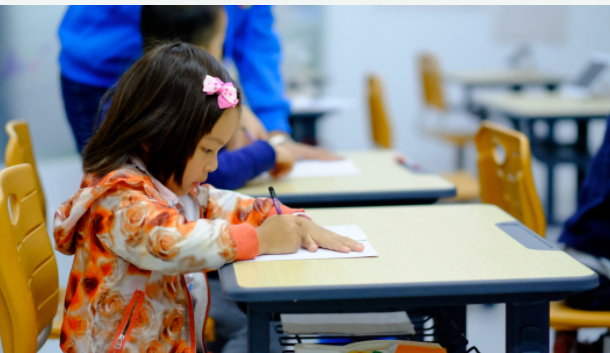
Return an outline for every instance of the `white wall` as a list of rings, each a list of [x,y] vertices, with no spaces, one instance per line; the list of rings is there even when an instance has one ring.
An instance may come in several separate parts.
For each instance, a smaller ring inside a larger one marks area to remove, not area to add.
[[[350,98],[354,104],[351,109],[323,120],[319,126],[322,143],[339,150],[364,149],[371,147],[365,87],[365,75],[374,71],[384,79],[387,102],[393,123],[396,148],[420,162],[428,170],[441,172],[451,170],[455,164],[453,146],[421,135],[416,127],[421,97],[416,69],[416,55],[425,50],[435,53],[445,69],[496,68],[503,66],[506,58],[517,45],[496,43],[495,33],[499,7],[473,6],[327,6],[323,9],[322,44],[322,66],[329,78],[328,95]],[[1,28],[4,41],[0,61],[0,80],[5,88],[0,93],[5,103],[1,120],[24,119],[30,122],[36,156],[40,159],[59,156],[72,155],[76,152],[72,135],[63,110],[59,81],[57,29],[65,11],[66,6],[4,6]],[[592,50],[610,51],[607,35],[610,31],[610,7],[597,6],[567,7],[567,26],[565,40],[559,43],[534,45],[538,65],[543,69],[567,75],[574,73]],[[565,218],[574,208],[573,169],[560,167],[558,183],[568,186],[558,197],[559,215]],[[535,175],[539,191],[544,194],[544,169],[535,162]],[[461,103],[461,92],[457,86],[447,85],[452,102]],[[599,145],[604,128],[590,130],[593,146]],[[474,171],[474,147],[468,149],[468,166]],[[7,68],[7,54],[16,65]],[[569,136],[573,130],[569,125],[563,132]]]
[[[13,119],[22,119],[28,121],[36,155],[39,159],[77,153],[70,128],[64,113],[60,88],[58,56],[60,47],[57,32],[61,20],[67,6],[3,6],[5,19],[2,24],[3,35],[6,39],[2,52],[4,56],[0,61],[4,63],[2,73],[3,86],[7,88],[4,93],[4,98],[7,102],[6,115],[2,117],[4,122]]]
[[[350,98],[356,103],[353,109],[326,118],[320,125],[322,142],[327,146],[338,149],[365,149],[371,147],[371,142],[365,82],[366,73],[375,72],[383,78],[387,105],[392,119],[396,148],[420,162],[426,169],[439,172],[453,170],[455,162],[454,146],[421,135],[415,124],[420,117],[420,92],[416,58],[421,51],[434,52],[444,69],[502,68],[508,55],[516,48],[516,44],[501,44],[496,42],[494,35],[499,6],[450,6],[446,7],[420,6],[327,6],[324,10],[324,32],[323,63],[325,72],[329,77],[328,95]],[[567,34],[564,42],[551,44],[539,43],[533,47],[539,68],[569,76],[578,70],[592,50],[610,51],[610,42],[607,36],[610,31],[610,7],[598,6],[587,7],[574,6],[567,8]],[[566,217],[573,211],[575,194],[573,187],[574,171],[564,167],[558,176],[570,190],[559,194],[559,216]],[[535,174],[539,192],[545,193],[544,169],[535,162]],[[461,103],[461,89],[447,84],[452,102]],[[590,130],[594,146],[600,146],[603,129]],[[475,172],[474,147],[470,147],[468,161],[471,171]],[[567,135],[575,133],[571,127],[564,131]]]

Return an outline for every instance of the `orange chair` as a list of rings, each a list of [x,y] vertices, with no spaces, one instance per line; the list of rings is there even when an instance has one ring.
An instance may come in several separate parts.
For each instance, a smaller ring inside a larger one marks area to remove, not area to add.
[[[8,167],[24,163],[30,164],[33,168],[34,172],[34,176],[38,190],[38,195],[40,202],[43,216],[46,220],[46,206],[44,194],[40,180],[38,176],[37,170],[27,122],[18,120],[11,120],[5,125],[5,129],[9,137],[5,152],[5,164]]]
[[[370,75],[368,78],[369,101],[370,115],[373,139],[378,146],[387,149],[392,147],[392,139],[390,123],[388,118],[383,99],[382,87],[380,78],[374,75]]]
[[[481,198],[483,202],[497,205],[513,216],[541,236],[545,236],[546,223],[542,207],[537,194],[531,171],[531,153],[527,137],[522,133],[488,122],[484,122],[475,138],[478,154],[479,176],[481,184]],[[557,331],[576,331],[580,328],[595,327],[610,327],[610,312],[593,312],[574,309],[568,307],[562,302],[551,302],[550,307],[550,325]]]
[[[22,164],[0,170],[0,334],[2,338],[2,345],[4,353],[34,353],[44,344],[50,332],[50,325],[57,311],[59,293],[57,264],[49,236],[46,230],[44,218],[41,211],[36,180],[32,165]]]
[[[440,70],[436,60],[431,54],[422,54],[419,58],[419,66],[421,87],[423,92],[423,101],[426,112],[425,121],[422,121],[424,132],[430,135],[456,145],[457,149],[457,160],[456,165],[457,171],[443,176],[457,187],[457,196],[452,200],[463,201],[479,198],[479,183],[475,176],[464,170],[465,146],[472,141],[478,128],[478,123],[475,118],[465,114],[458,114],[448,109],[444,99],[442,87]]]
[[[541,236],[545,236],[546,223],[543,210],[537,195],[531,171],[531,154],[527,137],[521,133],[487,121],[482,124],[475,138],[478,155],[479,177],[481,188],[481,199],[483,203],[495,204],[517,219]]]

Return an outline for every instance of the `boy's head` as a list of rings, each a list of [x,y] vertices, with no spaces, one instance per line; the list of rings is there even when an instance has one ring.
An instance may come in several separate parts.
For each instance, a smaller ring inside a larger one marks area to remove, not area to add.
[[[222,58],[222,50],[225,38],[227,23],[227,16],[223,5],[142,5],[140,28],[145,48],[149,48],[157,41],[168,41],[177,40],[203,47],[220,62]]]
[[[205,181],[208,173],[217,168],[216,154],[228,141],[239,124],[239,106],[221,109],[219,105],[219,95],[215,93],[209,95],[203,92],[203,82],[207,75],[217,78],[224,83],[236,84],[218,61],[202,48],[180,42],[170,42],[151,49],[122,76],[117,84],[107,116],[99,130],[91,139],[83,152],[83,168],[85,172],[102,176],[126,163],[131,155],[135,155],[144,161],[149,172],[178,195],[184,195],[196,183]],[[240,89],[236,86],[236,99],[241,100]]]

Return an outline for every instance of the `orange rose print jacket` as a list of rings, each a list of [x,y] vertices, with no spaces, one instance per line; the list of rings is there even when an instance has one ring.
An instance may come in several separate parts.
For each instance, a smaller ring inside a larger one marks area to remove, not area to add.
[[[164,199],[147,173],[131,165],[126,165],[102,177],[84,176],[79,191],[57,209],[54,221],[54,234],[57,250],[67,255],[75,254],[65,298],[65,312],[61,333],[60,346],[63,352],[75,353],[94,352],[166,352],[179,353],[203,350],[203,332],[208,310],[209,292],[203,272],[217,269],[230,261],[253,258],[258,254],[258,239],[254,228],[276,212],[271,199],[255,199],[234,192],[216,189],[206,184],[191,190],[189,197],[196,199],[200,207],[200,220],[190,222],[173,206]],[[184,274],[195,273],[201,280],[190,294]],[[286,207],[284,213],[297,211]]]

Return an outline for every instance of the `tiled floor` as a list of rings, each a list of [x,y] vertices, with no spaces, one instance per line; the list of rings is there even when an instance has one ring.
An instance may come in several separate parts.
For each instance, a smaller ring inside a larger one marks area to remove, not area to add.
[[[80,182],[81,175],[80,159],[76,156],[52,160],[43,160],[38,163],[47,203],[47,219],[51,220],[55,209],[60,203],[72,195],[77,189]],[[496,305],[472,305],[468,307],[467,315],[468,319],[468,337],[471,343],[477,346],[482,353],[495,353],[504,351],[504,333],[505,327],[504,320],[505,316],[503,304]],[[72,262],[71,258],[56,252],[60,275],[60,284],[65,287]],[[579,338],[584,341],[594,341],[604,329],[592,329],[579,331]],[[49,340],[40,352],[47,353],[53,353],[60,352],[57,340]],[[551,242],[555,242],[561,230],[559,227],[549,227],[547,237]],[[48,222],[49,231],[51,232],[52,223]],[[551,331],[551,343],[554,335]]]

